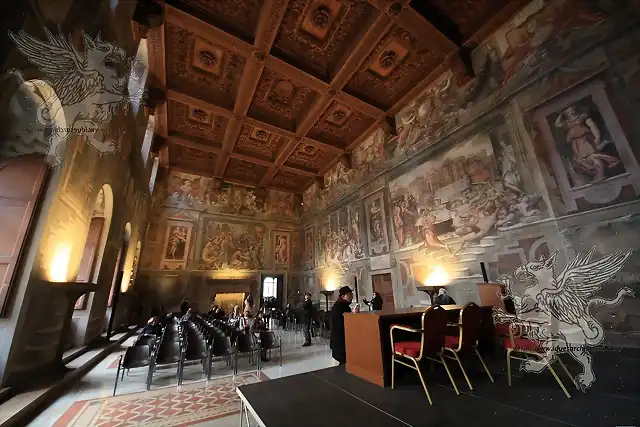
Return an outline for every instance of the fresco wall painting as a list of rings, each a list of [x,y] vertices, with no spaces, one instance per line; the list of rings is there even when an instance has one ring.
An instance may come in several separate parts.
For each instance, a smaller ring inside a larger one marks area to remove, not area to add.
[[[640,192],[640,170],[624,133],[608,100],[604,82],[597,80],[580,87],[553,100],[537,109],[532,114],[551,153],[552,171],[559,185],[563,200],[568,212],[592,209],[615,202],[622,202],[634,199]]]
[[[266,231],[264,225],[252,223],[226,222],[221,222],[216,218],[206,216],[201,217],[199,230],[200,242],[196,256],[198,270],[261,270],[264,266],[264,258]]]
[[[369,256],[378,256],[389,252],[389,242],[387,228],[387,218],[384,199],[384,193],[381,191],[366,198],[364,202],[364,206],[366,217],[366,233],[368,240]]]
[[[182,270],[186,268],[188,254],[189,254],[193,224],[187,222],[177,221],[169,221],[166,228],[165,241],[163,252],[162,268],[169,270]]]
[[[272,242],[273,264],[276,267],[281,267],[288,268],[291,263],[291,233],[288,231],[275,230],[273,234]]]

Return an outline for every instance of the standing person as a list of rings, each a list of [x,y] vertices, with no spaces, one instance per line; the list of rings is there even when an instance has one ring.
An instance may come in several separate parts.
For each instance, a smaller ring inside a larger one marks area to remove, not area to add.
[[[338,298],[331,309],[331,328],[330,347],[332,351],[332,357],[339,362],[340,365],[346,364],[346,346],[345,339],[344,316],[345,313],[350,313],[351,311],[350,305],[353,300],[353,292],[349,286],[344,286],[339,289],[339,294]]]
[[[303,322],[303,328],[305,343],[301,346],[305,347],[311,345],[311,331],[313,315],[313,304],[311,299],[312,295],[309,293],[305,293],[304,297],[302,317]]]
[[[180,317],[184,317],[189,309],[189,305],[186,299],[187,298],[183,299],[180,305]]]
[[[253,298],[251,294],[248,294],[244,301],[244,310],[242,311],[246,312],[249,311],[252,315],[254,312],[254,302]]]
[[[383,299],[381,295],[377,292],[374,292],[372,299],[369,301],[365,300],[367,299],[362,299],[365,304],[370,306],[371,310],[375,311],[382,310],[383,304]]]

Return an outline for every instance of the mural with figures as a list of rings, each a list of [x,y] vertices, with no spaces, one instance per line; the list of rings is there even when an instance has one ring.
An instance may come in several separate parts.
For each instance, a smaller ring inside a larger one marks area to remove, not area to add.
[[[569,58],[579,56],[589,51],[589,47],[615,33],[619,33],[637,23],[638,5],[632,0],[611,1],[549,0],[537,0],[532,2],[506,24],[473,51],[472,60],[476,78],[460,86],[451,72],[444,73],[410,103],[396,116],[397,136],[376,134],[354,150],[354,170],[348,171],[338,164],[326,174],[324,189],[319,189],[314,185],[304,193],[305,214],[310,215],[325,209],[377,174],[392,167],[412,155],[421,151],[477,118],[498,103],[516,95],[530,83],[552,71],[573,72],[572,67],[558,68]]]
[[[213,179],[180,172],[171,172],[165,187],[163,205],[167,207],[195,210],[215,214],[225,214],[241,216],[265,218],[273,217],[294,220],[298,220],[300,216],[301,198],[293,194],[275,190],[269,190],[261,191],[251,188],[229,183],[216,183]]]
[[[362,214],[359,204],[353,204],[343,208],[328,216],[320,226],[317,239],[318,245],[318,266],[325,266],[353,261],[365,257],[362,236]]]
[[[437,158],[428,161],[389,183],[392,205],[392,219],[396,242],[399,248],[415,247],[428,251],[444,251],[454,254],[459,253],[468,243],[475,242],[484,237],[522,222],[531,222],[541,219],[545,209],[541,197],[535,194],[528,194],[524,191],[512,148],[502,139],[499,143],[499,156],[495,154],[490,134],[482,133],[463,143],[456,146]]]
[[[199,270],[222,270],[226,269],[241,270],[257,270],[262,269],[264,264],[265,232],[265,227],[260,224],[221,222],[213,218],[203,217],[200,223],[200,236],[201,240],[198,252]]]

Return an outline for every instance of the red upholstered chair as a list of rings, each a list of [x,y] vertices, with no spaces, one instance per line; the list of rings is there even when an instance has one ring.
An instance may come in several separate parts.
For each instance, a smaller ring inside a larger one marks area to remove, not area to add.
[[[515,319],[510,322],[509,329],[509,336],[503,339],[505,349],[507,350],[507,360],[508,382],[509,386],[512,386],[511,363],[511,359],[546,363],[543,369],[549,369],[567,398],[572,398],[563,383],[552,366],[553,362],[558,362],[577,389],[577,386],[571,374],[560,358],[558,354],[548,354],[543,342],[532,337],[536,335],[535,330],[548,325]]]
[[[482,330],[482,310],[477,304],[470,302],[464,306],[460,313],[456,335],[447,335],[445,339],[445,349],[452,355],[448,357],[457,361],[461,369],[470,390],[474,389],[465,370],[461,361],[459,354],[465,352],[475,352],[490,380],[495,382],[487,366],[477,348],[478,343]]]
[[[431,306],[422,314],[422,329],[416,329],[400,325],[393,325],[390,330],[392,351],[392,370],[391,375],[392,389],[395,389],[395,364],[399,363],[417,371],[429,403],[433,404],[420,367],[420,363],[425,360],[442,363],[458,396],[459,392],[443,356],[447,321],[446,311],[441,306]],[[398,341],[397,337],[400,332],[414,334],[419,341]]]

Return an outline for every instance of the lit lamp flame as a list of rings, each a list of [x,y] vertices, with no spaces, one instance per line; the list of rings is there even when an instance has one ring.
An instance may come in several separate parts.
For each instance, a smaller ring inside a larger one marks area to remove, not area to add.
[[[336,289],[335,280],[332,278],[328,278],[327,283],[325,287],[325,290],[331,291]]]
[[[436,266],[430,273],[425,280],[425,286],[444,286],[448,284],[449,280],[449,276],[445,269],[440,266]]]
[[[56,250],[53,257],[52,257],[49,269],[51,282],[67,282],[68,266],[70,261],[71,255],[71,246],[59,246]]]

